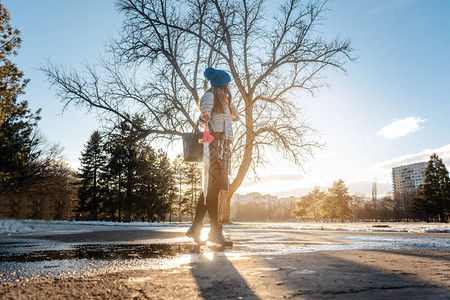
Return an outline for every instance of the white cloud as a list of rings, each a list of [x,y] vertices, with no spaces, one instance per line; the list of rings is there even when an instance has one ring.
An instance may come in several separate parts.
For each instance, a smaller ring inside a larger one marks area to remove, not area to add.
[[[428,161],[432,153],[436,153],[443,161],[447,167],[450,167],[450,143],[442,147],[433,149],[428,148],[418,153],[415,153],[402,156],[386,161],[377,164],[372,168],[380,170],[386,170],[384,171],[390,170],[394,167],[420,162],[424,162]]]
[[[394,122],[384,127],[379,131],[378,130],[377,135],[382,136],[388,139],[392,139],[404,136],[423,128],[419,125],[427,120],[419,117],[412,116],[402,119],[394,119]]]

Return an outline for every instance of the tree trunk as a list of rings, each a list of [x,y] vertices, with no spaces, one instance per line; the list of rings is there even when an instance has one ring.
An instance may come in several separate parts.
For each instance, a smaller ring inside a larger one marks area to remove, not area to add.
[[[95,222],[97,219],[97,207],[98,203],[97,186],[97,167],[94,167],[94,186],[94,194],[92,199],[93,203],[93,218]]]
[[[132,205],[131,200],[132,202],[132,174],[131,170],[129,170],[127,176],[127,180],[126,193],[124,209],[124,222],[131,222],[131,211]]]
[[[118,204],[118,222],[121,222],[122,220],[121,216],[122,206],[121,186],[121,173],[119,173],[118,190],[117,200]]]

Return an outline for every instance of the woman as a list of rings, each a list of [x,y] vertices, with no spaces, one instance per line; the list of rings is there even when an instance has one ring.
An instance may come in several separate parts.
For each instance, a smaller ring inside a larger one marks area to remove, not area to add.
[[[218,198],[220,190],[229,190],[229,181],[228,177],[230,165],[230,145],[233,139],[232,121],[238,121],[239,119],[237,111],[231,101],[232,99],[229,85],[231,80],[230,76],[227,72],[209,67],[205,70],[204,75],[211,85],[202,97],[200,103],[201,109],[200,124],[204,125],[209,122],[209,128],[214,138],[209,147],[210,151],[210,165],[208,175],[209,177],[207,189],[206,205],[205,205],[203,192],[200,196],[197,204],[195,217],[192,225],[186,233],[187,236],[193,238],[196,243],[200,244],[204,244],[200,238],[203,219],[207,210],[210,218],[210,231],[208,237],[208,241],[224,245],[232,245],[232,242],[227,240],[223,235],[221,225],[218,221]]]

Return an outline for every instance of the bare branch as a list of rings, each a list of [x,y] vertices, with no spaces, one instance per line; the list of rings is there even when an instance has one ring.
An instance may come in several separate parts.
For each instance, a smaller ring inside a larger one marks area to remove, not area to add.
[[[68,72],[51,64],[43,70],[56,91],[58,97],[66,106],[71,104],[100,112],[100,116],[112,123],[125,121],[150,139],[164,138],[169,142],[175,142],[182,133],[193,129],[198,113],[199,90],[207,88],[207,80],[200,80],[206,67],[211,66],[229,71],[233,79],[233,102],[238,108],[241,120],[236,129],[234,143],[232,147],[234,166],[230,195],[239,187],[248,171],[266,163],[265,150],[274,149],[296,164],[301,165],[302,161],[312,157],[313,151],[321,146],[316,141],[316,131],[304,121],[299,104],[299,91],[314,92],[326,84],[325,71],[331,68],[345,72],[345,64],[355,59],[351,57],[352,49],[348,40],[334,39],[326,40],[317,28],[326,10],[326,0],[286,0],[275,13],[258,0],[117,0],[117,7],[126,15],[120,39],[111,43],[108,49],[113,58],[100,64],[100,73],[93,66],[86,66],[84,72]],[[143,121],[136,124],[136,116]]]

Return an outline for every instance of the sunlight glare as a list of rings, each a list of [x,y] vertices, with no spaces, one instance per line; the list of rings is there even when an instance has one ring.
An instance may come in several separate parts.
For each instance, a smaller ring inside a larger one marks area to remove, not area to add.
[[[206,241],[208,236],[209,230],[208,228],[203,228],[201,232],[201,239],[202,241]]]
[[[214,258],[214,254],[216,253],[212,252],[206,252],[202,254],[206,257],[204,258],[206,258],[210,261],[212,261]]]

